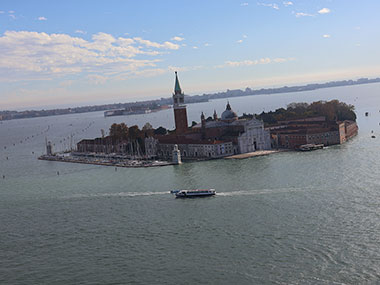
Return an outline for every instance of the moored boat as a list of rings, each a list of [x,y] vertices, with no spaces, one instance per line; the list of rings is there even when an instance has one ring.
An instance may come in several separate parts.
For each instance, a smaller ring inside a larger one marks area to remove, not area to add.
[[[216,194],[216,193],[215,189],[195,189],[193,190],[175,190],[171,191],[171,193],[176,195],[177,198],[186,198],[199,197],[203,197],[212,196]]]
[[[297,148],[297,150],[302,151],[310,151],[319,149],[323,149],[324,145],[322,144],[304,144],[306,145],[302,145]]]

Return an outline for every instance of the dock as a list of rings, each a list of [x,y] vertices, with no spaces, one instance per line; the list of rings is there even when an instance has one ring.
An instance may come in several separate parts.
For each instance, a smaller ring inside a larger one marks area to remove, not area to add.
[[[227,159],[246,159],[246,158],[262,156],[268,155],[281,152],[287,151],[289,150],[261,150],[259,151],[258,151],[246,153],[236,155],[225,157]]]
[[[67,156],[43,155],[37,158],[40,160],[52,161],[63,162],[75,163],[86,164],[96,165],[109,166],[118,167],[131,168],[154,167],[174,165],[174,163],[166,161],[141,160],[132,160],[128,159],[122,160],[100,159],[91,159],[83,157]]]

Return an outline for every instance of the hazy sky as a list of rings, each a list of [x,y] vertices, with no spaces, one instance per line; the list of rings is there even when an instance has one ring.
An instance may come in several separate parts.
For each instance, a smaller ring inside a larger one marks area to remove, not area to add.
[[[0,109],[12,109],[64,104],[73,106],[87,104],[111,103],[170,96],[174,86],[174,70],[178,70],[181,85],[186,94],[198,94],[236,88],[278,86],[330,80],[380,76],[380,0],[358,0],[230,1],[189,1],[121,1],[77,1],[1,0],[0,5]]]

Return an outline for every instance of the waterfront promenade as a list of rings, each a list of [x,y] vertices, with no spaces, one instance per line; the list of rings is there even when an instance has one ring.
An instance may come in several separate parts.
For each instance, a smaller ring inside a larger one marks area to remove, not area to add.
[[[37,158],[40,160],[54,161],[63,162],[76,163],[87,164],[107,166],[119,167],[134,168],[149,167],[153,167],[173,165],[174,163],[166,161],[141,160],[123,159],[116,160],[110,159],[101,159],[84,157],[74,156],[69,156],[43,155]]]
[[[252,157],[263,156],[272,154],[282,152],[289,151],[291,150],[260,150],[258,151],[241,154],[239,154],[231,156],[225,157],[227,159],[243,159]]]

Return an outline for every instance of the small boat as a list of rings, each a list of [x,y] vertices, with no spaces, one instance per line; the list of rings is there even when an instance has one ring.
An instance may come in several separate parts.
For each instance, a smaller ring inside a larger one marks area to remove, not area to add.
[[[372,135],[371,138],[376,138],[376,136],[374,135]]]
[[[299,146],[297,150],[302,151],[310,151],[319,149],[323,149],[324,145],[322,144],[307,144]]]
[[[196,189],[192,190],[174,190],[170,192],[176,195],[176,198],[186,198],[199,197],[203,197],[212,196],[216,194],[216,193],[215,189]]]

